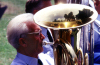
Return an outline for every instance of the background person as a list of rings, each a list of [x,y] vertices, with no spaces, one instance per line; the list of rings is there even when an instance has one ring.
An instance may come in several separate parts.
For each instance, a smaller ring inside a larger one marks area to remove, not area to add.
[[[3,8],[0,3],[0,20],[2,16],[7,8],[7,6],[3,6]]]
[[[16,57],[15,58],[12,62],[11,65],[38,65],[38,54],[42,52],[43,51],[42,42],[45,37],[44,36],[41,32],[42,31],[40,27],[35,23],[34,22],[33,18],[33,14],[27,13],[23,14],[21,14],[13,18],[9,23],[7,27],[7,38],[9,43],[16,49],[17,53]]]
[[[99,0],[95,0],[93,5],[98,13],[98,17],[97,18],[94,22],[94,65],[100,65],[100,1]],[[93,1],[92,2],[93,4]]]
[[[51,4],[51,0],[29,0],[26,2],[25,9],[26,13],[30,13],[35,14],[35,13],[43,8],[53,5]],[[44,51],[43,52],[39,54],[39,58],[40,58],[44,65],[54,65],[54,60],[53,49],[51,45],[45,45],[44,47],[43,45]],[[51,36],[52,36],[50,30],[40,26],[43,31],[42,32],[42,33],[45,37],[44,41],[51,42],[53,42],[53,40]],[[41,17],[42,17],[42,16],[41,15]]]
[[[99,0],[95,0],[94,3],[95,8],[97,11],[99,15],[100,13],[100,1]]]

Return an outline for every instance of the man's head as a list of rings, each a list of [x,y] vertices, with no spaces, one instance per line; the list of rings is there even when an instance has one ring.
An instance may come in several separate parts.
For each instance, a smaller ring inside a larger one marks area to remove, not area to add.
[[[25,7],[26,9],[25,8],[26,13],[33,13],[34,14],[41,9],[52,5],[51,2],[51,0],[28,0],[26,3]]]
[[[7,28],[7,37],[9,42],[13,47],[17,49],[17,51],[22,52],[24,55],[24,50],[27,54],[27,52],[33,54],[31,53],[36,53],[37,54],[43,51],[42,42],[45,37],[44,36],[41,32],[42,31],[40,27],[34,22],[33,18],[33,14],[28,13],[26,14],[22,14],[17,16],[10,21]]]

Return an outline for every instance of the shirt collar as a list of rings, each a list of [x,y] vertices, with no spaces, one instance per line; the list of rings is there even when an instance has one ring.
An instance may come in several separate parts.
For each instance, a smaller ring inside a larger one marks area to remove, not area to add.
[[[30,65],[37,65],[38,61],[38,59],[36,58],[30,57],[17,52],[17,57],[19,58],[27,64]]]

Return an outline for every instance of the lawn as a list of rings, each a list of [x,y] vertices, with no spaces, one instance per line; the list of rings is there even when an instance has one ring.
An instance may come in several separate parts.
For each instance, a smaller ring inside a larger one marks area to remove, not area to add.
[[[24,9],[25,11],[25,4],[27,0],[0,0],[0,4],[1,2],[2,6],[7,5],[8,7],[0,21],[0,65],[10,65],[11,61],[12,62],[16,55],[16,51],[8,42],[6,36],[6,31],[7,25],[12,18],[19,14],[24,13],[25,13]],[[54,3],[54,1],[53,0],[50,2]]]

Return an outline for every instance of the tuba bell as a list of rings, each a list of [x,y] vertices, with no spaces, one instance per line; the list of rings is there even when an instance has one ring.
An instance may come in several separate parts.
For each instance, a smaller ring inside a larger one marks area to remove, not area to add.
[[[81,43],[81,36],[84,34],[80,31],[82,31],[82,27],[87,25],[91,23],[96,19],[98,15],[97,11],[93,9],[90,7],[84,5],[76,4],[59,4],[61,5],[56,5],[50,6],[40,10],[41,11],[39,11],[34,15],[34,19],[35,23],[36,23],[41,26],[47,28],[49,28],[51,30],[54,42],[53,43],[54,59],[55,65],[89,65],[89,56],[87,55],[89,55],[88,51],[89,52],[90,47],[89,44],[87,44]],[[88,50],[87,47],[85,50],[85,47],[89,46]]]

